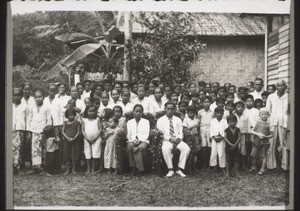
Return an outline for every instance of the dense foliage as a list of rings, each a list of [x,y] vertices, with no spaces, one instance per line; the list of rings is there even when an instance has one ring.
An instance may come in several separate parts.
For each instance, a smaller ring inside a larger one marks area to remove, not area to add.
[[[197,60],[199,54],[205,46],[198,38],[197,36],[191,36],[193,16],[189,13],[167,12],[169,13],[140,13],[140,17],[136,20],[142,25],[146,27],[146,33],[144,38],[133,40],[130,46],[131,50],[131,67],[132,79],[136,81],[143,81],[148,78],[157,78],[165,82],[172,80],[175,78],[180,78],[184,81],[189,81],[189,73],[188,69],[191,64]]]
[[[112,12],[95,12],[61,11],[50,11],[46,12],[37,12],[13,16],[13,68],[14,79],[17,79],[14,84],[19,85],[23,83],[26,80],[32,81],[39,80],[43,74],[45,72],[52,68],[56,63],[74,51],[70,47],[55,39],[54,37],[61,34],[79,32],[87,34],[91,36],[97,36],[103,33],[102,31],[111,27],[114,22],[114,18],[115,14]],[[101,25],[99,19],[99,14],[101,14]],[[105,29],[101,29],[100,25],[105,26]]]
[[[197,36],[189,36],[192,29],[192,15],[188,13],[178,13],[174,12],[166,13],[145,13],[141,12],[138,18],[132,19],[132,21],[137,21],[146,28],[146,33],[141,36],[142,38],[134,39],[126,46],[129,50],[129,68],[132,81],[148,83],[149,79],[157,78],[162,81],[171,81],[169,79],[180,78],[184,81],[189,81],[189,75],[188,68],[197,58],[204,46],[198,39]],[[93,37],[101,35],[111,27],[116,24],[116,12],[93,12],[54,11],[50,12],[38,12],[27,14],[13,16],[13,67],[27,65],[32,69],[31,74],[33,78],[39,79],[40,75],[53,67],[59,61],[71,53],[77,48],[67,42],[64,44],[54,38],[57,35],[69,33],[83,33]],[[104,70],[104,72],[121,73],[123,69],[124,57],[124,52],[120,51],[113,57],[109,57],[101,55],[100,49],[85,58],[92,71]],[[25,78],[28,76],[21,76]]]

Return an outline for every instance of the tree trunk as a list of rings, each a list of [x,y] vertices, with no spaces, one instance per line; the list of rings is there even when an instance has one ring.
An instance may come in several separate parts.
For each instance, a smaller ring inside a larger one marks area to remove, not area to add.
[[[124,44],[125,42],[124,51],[124,63],[123,76],[123,80],[127,80],[130,81],[130,75],[129,71],[130,67],[130,47],[129,47],[132,37],[132,28],[131,17],[131,13],[130,11],[126,11],[124,14]]]

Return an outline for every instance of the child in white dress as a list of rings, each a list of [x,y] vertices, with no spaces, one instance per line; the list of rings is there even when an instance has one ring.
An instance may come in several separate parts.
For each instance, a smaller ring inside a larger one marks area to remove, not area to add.
[[[82,132],[84,139],[84,151],[85,157],[87,161],[87,169],[86,174],[95,174],[95,168],[96,160],[100,158],[101,150],[101,137],[100,135],[102,130],[102,126],[101,125],[100,120],[97,116],[97,111],[95,107],[91,106],[92,107],[87,107],[84,113],[84,117],[82,123]]]

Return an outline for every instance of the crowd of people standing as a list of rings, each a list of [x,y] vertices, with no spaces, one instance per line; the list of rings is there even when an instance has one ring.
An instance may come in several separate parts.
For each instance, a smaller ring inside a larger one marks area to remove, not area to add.
[[[281,168],[285,170],[289,170],[289,161],[288,121],[289,111],[287,87],[285,80],[280,80],[274,85],[268,85],[266,91],[263,90],[264,82],[261,78],[257,78],[243,86],[238,87],[227,82],[222,87],[218,82],[208,83],[203,81],[188,84],[182,83],[169,84],[153,80],[147,84],[130,83],[126,81],[118,81],[112,82],[108,80],[97,82],[86,80],[68,88],[66,84],[60,83],[51,83],[47,85],[47,93],[37,90],[32,90],[31,83],[24,83],[22,87],[13,87],[13,163],[15,175],[20,172],[56,174],[62,172],[62,166],[65,174],[77,173],[78,163],[83,160],[86,164],[86,175],[94,174],[105,169],[108,174],[117,173],[116,138],[121,131],[126,135],[126,153],[132,175],[141,174],[145,171],[145,165],[147,158],[147,147],[149,149],[150,123],[145,114],[151,114],[155,117],[155,128],[162,136],[161,153],[168,169],[167,177],[171,177],[176,173],[182,177],[186,177],[185,170],[187,160],[191,152],[195,153],[197,161],[201,161],[201,170],[217,171],[217,166],[229,177],[231,172],[238,175],[240,170],[254,172],[263,175],[267,169]],[[173,168],[173,151],[176,147],[180,152],[177,170]],[[262,161],[257,171],[257,155],[261,155]],[[188,136],[194,143],[190,147],[185,141]]]

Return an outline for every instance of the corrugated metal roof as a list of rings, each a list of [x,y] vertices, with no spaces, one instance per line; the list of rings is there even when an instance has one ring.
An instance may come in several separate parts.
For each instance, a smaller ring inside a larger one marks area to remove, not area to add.
[[[265,27],[266,21],[264,17],[251,16],[247,16],[242,18],[238,14],[224,13],[191,13],[192,25],[192,27],[189,31],[188,35],[198,35],[221,36],[243,36],[264,35],[265,31]],[[142,25],[141,17],[139,12],[133,12],[132,31],[134,33],[146,33],[147,31],[146,27]],[[145,12],[146,17],[150,17],[152,12]],[[124,26],[120,26],[121,30]]]

